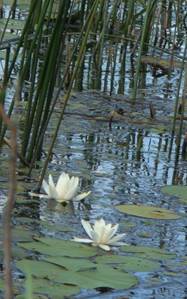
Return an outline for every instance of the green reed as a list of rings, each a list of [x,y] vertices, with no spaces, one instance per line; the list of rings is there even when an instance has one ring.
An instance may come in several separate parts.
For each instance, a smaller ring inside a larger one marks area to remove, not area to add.
[[[23,123],[23,129],[20,135],[21,154],[31,165],[30,172],[36,161],[40,158],[46,130],[59,97],[61,90],[67,91],[63,105],[62,117],[72,88],[81,90],[83,85],[85,61],[89,70],[88,85],[92,79],[92,88],[99,89],[112,93],[118,92],[123,94],[129,88],[133,87],[131,97],[136,100],[138,88],[146,84],[146,66],[142,66],[141,59],[143,55],[156,55],[157,51],[171,55],[171,61],[175,56],[174,47],[179,43],[181,32],[185,27],[179,16],[184,6],[184,1],[176,1],[172,2],[168,0],[156,1],[147,0],[143,1],[118,0],[113,2],[106,0],[99,1],[94,15],[90,17],[96,1],[81,0],[77,1],[73,0],[57,2],[53,0],[40,1],[32,0],[25,26],[22,32],[13,58],[10,63],[9,56],[12,47],[7,48],[7,55],[3,83],[4,88],[1,92],[1,103],[5,102],[6,88],[14,68],[19,60],[19,71],[17,75],[16,91],[8,111],[9,117],[15,110],[20,101],[25,101],[25,107]],[[171,29],[173,25],[173,14],[176,14],[175,35]],[[1,142],[6,132],[5,124],[1,130]],[[89,63],[85,56],[86,50],[91,52]],[[131,72],[132,76],[128,87],[126,77]],[[116,72],[119,76],[116,90]],[[81,49],[83,57],[78,57]],[[65,58],[66,64],[61,63]],[[171,43],[173,51],[169,49]],[[17,56],[21,52],[21,59]],[[55,95],[56,87],[58,96]],[[24,86],[29,83],[28,88]]]
[[[148,46],[147,42],[148,42],[150,36],[151,26],[151,21],[154,14],[155,7],[157,2],[156,0],[152,1],[153,0],[148,0],[146,11],[144,19],[141,37],[140,45],[138,53],[138,57],[137,62],[136,71],[132,93],[132,96],[133,102],[136,98],[138,85],[140,78],[141,63],[141,59],[142,55],[146,54],[147,50],[148,50]]]
[[[60,114],[56,128],[49,148],[47,157],[44,164],[40,178],[39,187],[41,186],[44,177],[49,161],[51,157],[52,152],[58,133],[64,114],[66,106],[70,97],[71,92],[73,85],[75,79],[79,69],[79,67],[85,54],[87,42],[91,27],[93,23],[92,22],[94,17],[100,1],[99,0],[95,0],[90,10],[90,14],[88,16],[88,20],[86,23],[85,33],[81,42],[79,52],[75,66],[72,75],[68,90],[64,97],[64,101],[62,110]]]

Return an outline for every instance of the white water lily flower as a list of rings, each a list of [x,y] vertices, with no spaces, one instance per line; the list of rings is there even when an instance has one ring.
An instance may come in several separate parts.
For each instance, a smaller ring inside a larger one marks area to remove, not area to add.
[[[61,203],[68,202],[71,200],[79,201],[83,199],[91,193],[89,190],[89,192],[85,192],[78,195],[77,194],[79,190],[79,178],[77,177],[72,176],[71,179],[68,174],[63,172],[58,179],[56,186],[53,180],[52,175],[49,175],[49,177],[48,184],[44,179],[42,185],[42,186],[47,195],[43,194],[39,194],[31,193],[32,196],[36,196],[50,198],[54,199],[58,202]]]
[[[90,238],[91,239],[84,239],[75,237],[74,236],[73,241],[85,243],[91,243],[93,247],[94,246],[97,246],[107,251],[111,250],[109,245],[117,246],[126,245],[126,243],[120,242],[118,241],[120,240],[126,235],[125,233],[114,236],[116,233],[118,229],[119,224],[111,225],[113,224],[106,224],[103,218],[95,221],[94,225],[91,225],[88,221],[82,220],[81,221],[83,227]]]

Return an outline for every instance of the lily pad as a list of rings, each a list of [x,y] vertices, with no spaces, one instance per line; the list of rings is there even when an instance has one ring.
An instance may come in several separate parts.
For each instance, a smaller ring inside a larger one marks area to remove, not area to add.
[[[18,226],[13,228],[12,229],[12,238],[14,242],[23,241],[30,241],[32,240],[33,232],[34,231],[29,230],[23,226]],[[4,233],[2,227],[0,230],[0,241],[4,240],[3,239],[3,237]]]
[[[172,259],[176,258],[176,254],[171,253],[166,251],[165,250],[153,247],[137,246],[130,246],[126,245],[128,246],[122,246],[121,249],[126,252],[131,253],[136,253],[136,256],[145,257],[148,259],[163,261],[168,259]]]
[[[42,279],[38,278],[36,279],[32,279],[31,284],[33,296],[32,297],[33,299],[38,298],[49,298],[53,299],[53,298],[57,299],[61,299],[65,297],[63,296],[70,296],[76,294],[77,294],[80,292],[80,288],[76,286],[70,285],[65,285],[54,282],[51,281],[47,279]],[[24,297],[19,296],[21,297],[15,297],[18,298],[27,298],[23,296]]]
[[[36,238],[36,241],[33,242],[19,243],[19,246],[25,249],[31,250],[34,251],[51,256],[58,256],[77,257],[88,257],[93,256],[97,254],[97,249],[92,247],[73,242],[74,241],[63,240],[51,238]]]
[[[68,270],[72,270],[77,271],[94,268],[96,267],[96,264],[95,264],[87,259],[82,258],[82,259],[75,258],[61,257],[47,257],[49,258],[45,258],[44,260],[53,264],[61,266],[67,269]]]
[[[0,290],[4,289],[4,283],[3,279],[0,279]]]
[[[173,211],[158,207],[149,206],[143,205],[117,205],[116,208],[118,210],[121,212],[134,216],[146,218],[160,219],[165,220],[175,220],[181,218],[181,215],[177,214],[174,212]]]
[[[95,269],[77,272],[73,271],[67,271],[62,268],[44,261],[37,261],[29,260],[25,259],[17,262],[17,267],[22,271],[27,273],[28,270],[34,277],[48,279],[59,283],[75,285],[85,289],[91,289],[101,287],[107,287],[115,289],[124,289],[129,288],[137,284],[137,279],[131,274],[120,271],[104,265],[98,265]]]
[[[187,186],[179,185],[169,185],[171,186],[166,186],[162,187],[161,191],[169,195],[179,197],[181,201],[187,204]]]
[[[118,268],[122,269],[126,271],[139,272],[152,272],[157,270],[160,268],[160,264],[158,262],[154,262],[149,260],[134,256],[127,256],[109,255],[105,255],[96,258],[97,263],[102,264],[112,265]]]
[[[46,220],[45,222],[41,222],[43,228],[47,229],[48,231],[63,232],[71,232],[75,230],[71,227],[73,226],[61,226],[53,224],[49,224]]]
[[[49,299],[48,295],[38,294],[34,294],[33,296],[32,294],[32,299]],[[25,299],[26,297],[26,295],[20,295],[16,296],[16,299]]]
[[[15,245],[14,245],[12,249],[12,254],[14,258],[18,259],[22,259],[28,256],[27,252],[22,248],[18,247]]]
[[[102,265],[98,265],[97,267],[98,268],[91,271],[81,271],[81,276],[87,279],[91,279],[95,285],[95,287],[106,287],[116,289],[127,289],[137,284],[138,281],[136,277],[131,274],[111,268],[112,267]]]

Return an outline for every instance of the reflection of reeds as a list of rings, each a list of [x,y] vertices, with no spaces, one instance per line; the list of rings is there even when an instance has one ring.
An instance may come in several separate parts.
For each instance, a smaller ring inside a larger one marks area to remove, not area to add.
[[[72,88],[83,90],[85,79],[88,86],[95,89],[101,89],[111,94],[116,92],[124,94],[130,88],[132,98],[136,99],[139,87],[146,87],[146,80],[148,65],[155,69],[162,67],[161,63],[156,65],[145,55],[152,55],[157,62],[164,52],[171,57],[171,63],[167,70],[169,76],[174,65],[176,47],[180,48],[185,28],[184,23],[178,14],[184,12],[184,1],[161,1],[151,0],[135,2],[130,0],[113,2],[106,0],[99,1],[75,0],[61,1],[48,0],[44,1],[31,0],[29,12],[12,60],[10,60],[11,48],[11,42],[6,49],[6,58],[1,96],[1,103],[4,104],[7,86],[15,67],[19,64],[15,94],[9,108],[8,115],[11,116],[20,100],[24,100],[26,104],[24,114],[23,124],[20,139],[22,157],[31,164],[30,173],[35,163],[36,159],[40,159],[45,133],[62,89],[65,91],[62,112],[57,126],[54,133],[54,137],[49,150],[48,160],[52,150],[66,106],[70,96]],[[1,127],[1,142],[6,134],[6,124]],[[9,14],[12,18],[15,13],[15,2],[14,0]],[[8,24],[7,20],[2,37],[5,32]],[[144,55],[144,62],[142,64],[142,55]],[[47,164],[46,160],[44,170]]]
[[[187,70],[186,66],[185,61],[187,50],[187,39],[186,37],[185,43],[185,47],[183,55],[183,59],[182,66],[180,72],[180,76],[177,91],[175,103],[174,107],[174,111],[172,128],[171,135],[171,139],[168,158],[170,161],[171,151],[172,153],[173,142],[176,131],[176,123],[179,115],[180,119],[180,123],[178,135],[177,139],[176,156],[176,160],[178,160],[179,156],[181,142],[183,130],[184,113],[185,109],[185,104],[187,93]],[[180,94],[182,87],[183,75],[184,77],[184,84],[182,94],[182,100],[180,104]]]
[[[180,114],[180,122],[178,136],[177,146],[176,153],[176,159],[180,158],[179,157],[179,154],[182,137],[183,129],[184,115],[185,105],[187,97],[187,67],[184,63],[186,57],[187,51],[187,39],[186,37],[185,44],[185,48],[183,56],[183,60],[184,70],[180,70],[182,71],[180,72],[184,71],[184,80],[182,94],[182,100],[180,105],[181,109]],[[175,128],[176,116],[176,110],[175,113],[173,125],[173,132]],[[178,103],[179,99],[177,97],[175,107],[178,107]],[[180,87],[180,82],[179,85]]]

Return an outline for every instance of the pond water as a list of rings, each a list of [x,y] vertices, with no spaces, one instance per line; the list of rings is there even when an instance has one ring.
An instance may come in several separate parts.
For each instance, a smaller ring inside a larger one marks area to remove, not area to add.
[[[58,205],[52,200],[31,198],[28,193],[36,188],[42,165],[42,161],[38,162],[30,177],[27,176],[27,170],[19,165],[17,177],[18,181],[18,189],[13,218],[14,243],[13,250],[15,260],[27,257],[41,260],[41,255],[34,251],[24,252],[20,251],[18,242],[32,241],[37,236],[69,240],[76,236],[86,237],[81,224],[81,219],[86,219],[92,222],[96,219],[102,218],[111,223],[119,223],[119,233],[126,233],[125,242],[129,245],[139,248],[141,246],[159,249],[171,254],[171,258],[158,257],[156,253],[150,256],[150,252],[145,251],[144,257],[146,261],[152,261],[160,265],[159,269],[148,269],[145,264],[130,268],[126,270],[134,274],[138,280],[135,286],[125,290],[112,290],[108,288],[82,288],[73,295],[65,298],[101,298],[118,299],[123,298],[140,299],[169,299],[173,298],[182,299],[187,298],[186,277],[187,249],[187,201],[162,193],[162,187],[166,185],[187,185],[187,161],[181,154],[177,155],[176,138],[171,138],[172,117],[174,104],[179,76],[179,70],[174,70],[167,76],[158,72],[157,77],[149,65],[144,77],[144,89],[139,90],[136,103],[132,103],[130,98],[133,75],[131,68],[129,54],[129,62],[126,66],[125,95],[118,95],[120,70],[119,64],[121,44],[117,45],[110,42],[104,47],[102,72],[97,84],[94,70],[90,71],[90,58],[92,54],[88,52],[85,59],[84,68],[79,88],[87,91],[75,92],[69,101],[48,168],[46,178],[50,172],[56,181],[63,171],[81,178],[82,191],[91,191],[91,195],[82,202],[63,206]],[[168,209],[184,216],[176,220],[166,220],[137,217],[123,213],[117,210],[115,206],[124,204],[143,205]],[[0,157],[0,223],[2,223],[3,210],[6,202],[8,187],[8,163],[9,153],[4,145]],[[59,101],[46,133],[42,159],[44,161],[61,109],[62,102]],[[24,276],[14,262],[14,281],[18,289],[17,294],[23,291]],[[116,66],[107,73],[107,53],[113,50],[116,54]],[[14,92],[12,87],[7,96],[6,109],[11,102]],[[125,255],[122,248],[114,248],[113,253]],[[152,107],[156,112],[152,119],[149,112]],[[96,86],[100,86],[100,91],[88,90]],[[110,85],[112,74],[114,82]],[[3,241],[0,234],[0,245]],[[19,108],[22,112],[22,102]],[[2,249],[0,255],[2,261]]]
[[[82,218],[92,220],[103,217],[107,222],[120,224],[119,231],[128,233],[124,241],[130,245],[149,246],[164,249],[171,253],[177,253],[176,259],[164,262],[160,271],[134,273],[139,281],[138,285],[126,291],[109,291],[105,294],[98,291],[83,291],[75,297],[80,298],[142,298],[186,298],[187,294],[186,285],[186,252],[187,240],[186,231],[187,221],[185,217],[170,221],[140,218],[121,213],[114,208],[119,204],[140,204],[156,206],[172,210],[178,213],[186,213],[187,209],[186,204],[171,196],[162,193],[161,187],[168,184],[187,184],[187,162],[181,156],[176,160],[176,148],[174,139],[171,155],[169,155],[171,137],[166,125],[161,127],[142,123],[140,125],[127,122],[123,119],[114,120],[109,127],[108,115],[116,105],[124,109],[129,107],[123,97],[115,96],[110,98],[98,92],[81,92],[75,94],[68,105],[67,109],[48,170],[56,180],[61,172],[64,171],[81,178],[82,189],[86,191],[91,190],[91,194],[83,203],[59,207],[52,201],[44,199],[38,199],[34,201],[28,196],[28,191],[35,188],[39,175],[39,170],[34,169],[31,180],[25,176],[24,169],[19,169],[17,203],[14,218],[14,225],[24,225],[31,230],[33,235],[38,234],[65,239],[70,239],[74,236],[86,236],[79,222]],[[7,185],[7,155],[5,151],[1,158],[4,166],[1,170],[1,212],[6,199]],[[51,121],[50,128],[46,135],[46,145],[51,138],[59,112],[60,106]],[[139,114],[143,111],[136,108],[136,119],[141,118]],[[18,279],[21,275],[16,271],[14,276]]]

